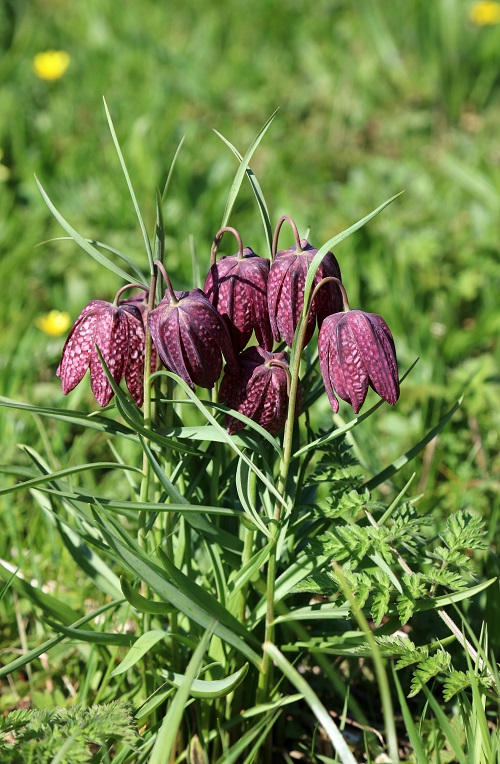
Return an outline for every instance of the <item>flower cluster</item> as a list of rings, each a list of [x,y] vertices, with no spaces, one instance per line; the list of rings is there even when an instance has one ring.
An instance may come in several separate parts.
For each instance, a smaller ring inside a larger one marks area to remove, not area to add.
[[[128,285],[120,290],[113,303],[95,299],[84,308],[67,339],[57,372],[65,395],[79,383],[89,367],[93,393],[101,407],[108,404],[114,394],[104,367],[118,384],[123,377],[137,405],[142,405],[146,338],[149,331],[153,344],[151,371],[156,367],[157,354],[166,368],[179,376],[193,389],[197,386],[211,389],[220,378],[225,364],[218,399],[243,417],[250,418],[272,434],[278,433],[286,421],[290,388],[290,372],[286,351],[273,351],[273,345],[282,341],[289,347],[300,337],[299,357],[318,325],[318,351],[321,371],[328,397],[334,411],[338,411],[338,396],[351,405],[356,413],[360,410],[370,386],[392,406],[400,397],[396,353],[392,335],[385,321],[378,315],[350,309],[337,260],[331,251],[325,255],[315,273],[311,295],[304,314],[305,327],[299,335],[297,330],[304,306],[306,276],[317,250],[306,240],[300,238],[293,220],[284,215],[276,227],[272,249],[272,260],[261,257],[248,247],[244,247],[239,232],[227,226],[217,233],[212,247],[210,268],[203,288],[184,292],[174,291],[165,268],[158,260],[150,294],[155,294],[157,274],[162,273],[166,287],[165,295],[156,307],[147,305],[149,291],[141,285]],[[217,259],[217,247],[226,231],[236,236],[238,250],[235,254]],[[295,237],[295,246],[278,252],[279,233],[284,220],[291,224]],[[227,414],[227,428],[231,434],[245,427],[244,420]],[[143,289],[137,297],[123,300],[120,293],[133,286]],[[296,397],[295,416],[300,413],[300,387]],[[253,335],[259,344],[247,347]]]

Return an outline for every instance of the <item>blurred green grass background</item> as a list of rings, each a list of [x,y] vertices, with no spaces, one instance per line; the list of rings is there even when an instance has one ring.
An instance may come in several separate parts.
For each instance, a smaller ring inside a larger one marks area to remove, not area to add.
[[[252,161],[274,221],[288,212],[316,246],[403,189],[406,194],[336,250],[352,306],[382,314],[394,333],[402,372],[419,356],[395,410],[386,406],[355,433],[358,450],[368,472],[375,472],[401,455],[423,436],[464,392],[463,404],[451,423],[398,478],[400,485],[416,470],[414,493],[426,489],[421,511],[445,512],[463,507],[485,514],[493,544],[498,510],[500,419],[498,348],[500,265],[500,24],[478,24],[471,15],[475,4],[464,0],[412,0],[397,4],[388,0],[253,0],[187,0],[183,2],[89,0],[0,0],[0,227],[1,321],[0,394],[39,405],[93,409],[89,386],[81,385],[66,402],[55,373],[65,337],[47,338],[34,322],[51,308],[69,312],[73,321],[90,298],[110,299],[122,284],[70,241],[37,244],[64,233],[44,204],[34,181],[35,172],[56,206],[81,234],[116,247],[146,266],[142,239],[105,118],[101,97],[106,97],[141,208],[151,233],[154,225],[155,187],[162,188],[179,141],[185,135],[163,213],[167,230],[166,263],[177,289],[192,286],[191,236],[202,267],[208,266],[211,240],[219,226],[237,161],[213,130],[221,131],[243,153],[266,119],[279,106],[279,112]],[[57,423],[36,421],[23,414],[3,409],[0,416],[3,462],[18,461],[17,442],[51,449],[54,459],[78,460],[93,444],[90,436],[68,435]],[[6,532],[0,554],[38,543],[25,496],[4,504]],[[244,186],[230,221],[241,231],[245,244],[265,254],[265,240],[251,188]],[[48,81],[35,76],[33,56],[48,49],[68,51],[71,65],[60,79]],[[325,395],[318,405],[318,417],[327,421],[331,414]]]

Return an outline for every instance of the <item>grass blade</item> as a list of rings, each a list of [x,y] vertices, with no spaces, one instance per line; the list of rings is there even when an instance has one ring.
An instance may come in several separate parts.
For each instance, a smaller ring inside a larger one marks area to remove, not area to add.
[[[116,134],[113,123],[105,98],[103,98],[104,105],[106,116],[111,134],[119,159],[133,203],[142,233],[149,262],[151,275],[153,272],[153,256],[151,246],[144,222],[142,217],[129,175],[120,147]]]
[[[264,645],[264,650],[278,666],[282,672],[302,695],[330,739],[335,749],[342,764],[357,764],[356,761],[339,729],[318,697],[307,682],[278,649],[274,644],[267,642]]]

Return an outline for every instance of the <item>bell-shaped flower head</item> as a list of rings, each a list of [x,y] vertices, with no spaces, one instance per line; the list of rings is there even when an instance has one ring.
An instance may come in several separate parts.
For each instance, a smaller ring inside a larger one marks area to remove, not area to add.
[[[72,329],[64,346],[62,358],[56,373],[61,379],[63,393],[68,394],[82,380],[88,368],[90,368],[91,387],[94,395],[100,406],[105,407],[113,396],[113,390],[107,378],[96,348],[98,347],[114,380],[119,383],[124,376],[128,388],[138,406],[142,405],[143,393],[145,334],[141,313],[138,307],[133,305],[123,307],[101,300],[93,300],[84,308]]]
[[[283,216],[278,223],[274,234],[273,253],[276,253],[270,269],[268,284],[268,304],[271,327],[274,338],[278,342],[282,336],[288,346],[292,346],[294,335],[303,309],[305,281],[309,267],[318,250],[311,246],[306,239],[300,240],[295,223],[287,216]],[[308,317],[304,344],[304,348],[312,337],[317,321],[319,328],[325,317],[342,309],[342,296],[337,284],[332,282],[325,286],[312,301]],[[314,277],[313,286],[318,284],[324,277],[334,277],[341,280],[340,268],[334,254],[329,251],[323,259]],[[296,243],[292,248],[276,252],[279,233],[281,226],[286,219],[291,224],[295,235]]]
[[[234,228],[224,227],[217,233],[212,246],[211,267],[205,281],[204,291],[210,301],[223,318],[228,328],[234,348],[237,353],[244,349],[254,330],[259,344],[267,350],[272,350],[273,342],[267,304],[267,286],[270,264],[269,259],[258,256],[250,247],[243,248],[241,237]],[[216,249],[225,231],[235,234],[240,248],[236,254],[216,260]]]
[[[353,406],[354,412],[358,413],[365,400],[370,385],[378,395],[393,406],[399,398],[399,385],[396,352],[392,335],[386,323],[379,315],[356,310],[347,310],[347,312],[332,314],[324,320],[318,336],[318,349],[321,371],[328,397],[334,411],[338,411],[339,405],[335,394]]]
[[[287,418],[289,391],[288,363],[285,352],[271,353],[260,347],[253,346],[245,350],[238,358],[239,368],[226,367],[219,391],[219,400],[238,412],[247,416],[273,435],[277,434],[284,426]],[[245,423],[227,414],[227,428],[229,433],[234,434],[245,427]],[[296,413],[300,413],[300,393],[297,398]]]
[[[228,331],[222,318],[201,289],[194,289],[188,292],[174,292],[167,275],[160,263],[158,267],[163,271],[167,287],[165,295],[157,307],[148,313],[147,322],[152,339],[158,353],[165,366],[180,377],[192,388],[196,385],[211,389],[220,376],[222,369],[222,355],[230,365],[236,365],[236,360]]]

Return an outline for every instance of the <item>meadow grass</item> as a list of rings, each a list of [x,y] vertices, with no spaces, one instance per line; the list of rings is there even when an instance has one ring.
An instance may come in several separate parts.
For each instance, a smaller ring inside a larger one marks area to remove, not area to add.
[[[350,305],[382,314],[393,331],[402,372],[418,357],[395,410],[385,406],[348,437],[368,479],[400,457],[434,427],[462,394],[464,400],[450,422],[396,477],[379,486],[380,497],[390,501],[416,472],[410,495],[422,495],[417,508],[428,517],[429,537],[438,536],[449,513],[461,508],[481,515],[488,525],[488,549],[474,553],[478,582],[497,576],[500,399],[498,393],[500,145],[495,134],[500,112],[497,66],[500,25],[479,27],[470,20],[467,2],[409,3],[409,15],[386,2],[276,1],[187,2],[178,7],[146,0],[117,9],[111,0],[89,0],[84,4],[4,0],[0,68],[0,270],[2,277],[0,395],[37,406],[62,408],[65,402],[55,375],[65,337],[47,337],[34,322],[52,308],[68,312],[73,321],[90,298],[111,299],[121,283],[69,241],[42,242],[65,235],[46,207],[33,178],[35,173],[57,208],[82,235],[123,251],[148,271],[142,238],[109,131],[101,99],[105,96],[149,232],[155,223],[155,188],[163,189],[177,147],[184,136],[164,207],[166,264],[177,289],[194,284],[192,249],[204,271],[215,231],[219,228],[238,161],[213,130],[227,137],[242,154],[271,113],[280,110],[251,161],[274,219],[287,212],[318,246],[397,192],[404,191],[389,210],[338,246],[344,279],[350,283]],[[76,567],[37,491],[2,496],[0,557],[81,615],[104,603],[104,595]],[[45,661],[1,684],[1,711],[29,703],[38,708],[113,701],[125,686],[109,679],[117,647],[109,654],[99,645],[60,642]],[[92,431],[2,407],[0,425],[3,464],[31,465],[18,443],[37,449],[53,470],[110,457],[108,445]],[[0,599],[0,649],[8,660],[54,635],[25,592],[11,589]],[[400,702],[409,740],[422,738],[428,761],[455,760],[428,706]],[[500,611],[497,584],[460,606],[478,639],[484,621],[492,655],[500,650]],[[250,185],[242,185],[232,216],[247,243],[265,255],[267,246]],[[31,68],[34,55],[49,48],[68,51],[71,65],[59,80],[39,79]],[[125,480],[106,468],[79,476],[79,489],[125,498]],[[459,713],[436,697],[465,740],[475,724],[483,724],[477,692],[462,698]],[[414,633],[423,643],[449,635],[437,617],[414,625]],[[88,385],[80,385],[68,401],[72,409],[95,409]],[[354,686],[371,678],[352,658],[344,670]],[[318,402],[313,424],[333,421],[325,395]],[[106,613],[105,632],[127,626],[124,612],[119,625]],[[138,458],[132,442],[120,452],[125,461]],[[321,678],[314,687],[324,702],[331,698]],[[307,750],[313,761],[328,760],[328,754]],[[341,408],[334,424],[349,420],[348,408]],[[376,708],[370,706],[369,721],[377,728]],[[457,666],[468,671],[463,651]],[[490,755],[499,756],[492,737]]]

